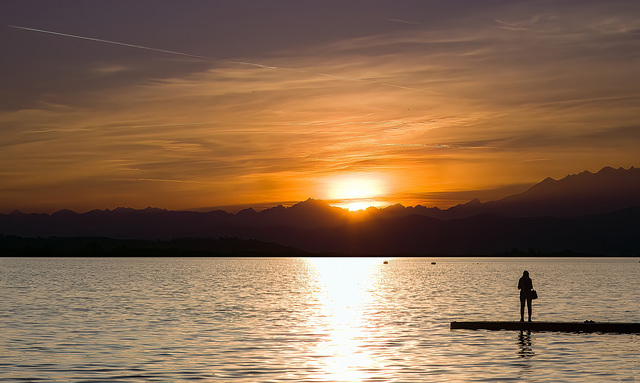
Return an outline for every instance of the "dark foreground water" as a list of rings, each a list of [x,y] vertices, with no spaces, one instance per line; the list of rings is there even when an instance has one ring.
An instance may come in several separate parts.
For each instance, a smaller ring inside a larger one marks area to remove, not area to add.
[[[474,381],[591,382],[640,381],[640,342],[637,334],[588,334],[450,330],[449,323],[455,320],[519,320],[517,281],[524,269],[528,269],[541,299],[534,301],[534,320],[561,321],[640,321],[639,259],[575,259],[421,258],[379,259],[293,258],[22,259],[0,258],[0,381],[21,382],[177,382],[194,381],[217,382],[411,382]]]

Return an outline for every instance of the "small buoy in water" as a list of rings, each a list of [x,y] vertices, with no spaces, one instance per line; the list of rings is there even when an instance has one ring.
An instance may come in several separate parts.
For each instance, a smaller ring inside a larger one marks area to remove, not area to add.
[[[388,261],[385,260],[383,263],[384,264],[388,264]]]
[[[435,265],[437,263],[435,262],[431,262],[432,265]]]

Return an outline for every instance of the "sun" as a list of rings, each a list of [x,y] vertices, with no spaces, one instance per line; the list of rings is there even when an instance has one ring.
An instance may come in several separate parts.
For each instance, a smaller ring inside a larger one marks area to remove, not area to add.
[[[378,180],[371,178],[366,178],[354,176],[350,176],[335,181],[335,183],[330,191],[330,197],[336,199],[350,199],[369,198],[378,196],[381,194],[382,190],[381,186]]]
[[[352,211],[365,209],[371,206],[380,206],[384,204],[377,200],[377,199],[385,194],[386,190],[384,181],[379,177],[367,174],[352,174],[335,178],[329,181],[327,187],[327,192],[329,200],[336,201],[333,205],[348,209]]]

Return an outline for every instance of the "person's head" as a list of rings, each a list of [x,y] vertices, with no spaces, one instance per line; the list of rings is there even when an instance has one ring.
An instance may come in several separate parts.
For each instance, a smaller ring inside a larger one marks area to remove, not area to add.
[[[529,272],[525,270],[523,273],[523,277],[529,277]]]

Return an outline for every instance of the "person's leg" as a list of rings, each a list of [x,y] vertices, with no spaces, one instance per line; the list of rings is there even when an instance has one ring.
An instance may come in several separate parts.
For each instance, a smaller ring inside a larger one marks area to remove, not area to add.
[[[524,297],[520,297],[520,303],[521,303],[520,307],[520,311],[521,317],[520,321],[524,321],[524,313],[525,299]]]
[[[532,300],[530,297],[528,300],[527,298],[528,314],[528,320],[531,321],[532,313]]]

